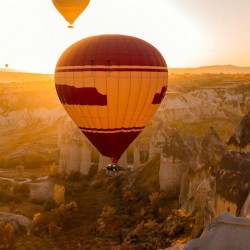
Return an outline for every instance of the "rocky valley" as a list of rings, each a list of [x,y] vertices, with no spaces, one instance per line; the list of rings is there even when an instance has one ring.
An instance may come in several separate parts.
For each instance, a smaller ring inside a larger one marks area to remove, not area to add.
[[[21,164],[27,169],[37,169],[47,166],[57,166],[62,179],[53,179],[53,183],[63,183],[67,190],[72,188],[70,181],[74,173],[92,177],[87,184],[85,179],[74,178],[83,181],[78,183],[90,187],[80,194],[93,203],[93,192],[100,193],[100,206],[111,205],[117,209],[116,214],[125,218],[129,214],[146,213],[147,215],[127,225],[122,234],[135,247],[129,249],[139,249],[144,246],[150,250],[156,240],[160,247],[167,247],[177,243],[184,243],[188,240],[206,233],[209,225],[215,217],[225,212],[238,216],[249,217],[250,167],[249,139],[250,83],[250,74],[177,74],[170,74],[168,91],[162,104],[150,123],[126,151],[119,163],[125,170],[125,175],[113,180],[107,180],[102,176],[108,160],[102,157],[72,123],[61,106],[56,93],[53,80],[48,76],[47,80],[26,78],[17,82],[7,81],[0,84],[0,168],[13,171]],[[68,196],[73,197],[87,210],[86,205],[81,200],[75,189]],[[106,194],[102,189],[112,190],[114,197]],[[121,204],[126,206],[125,216],[121,210]],[[117,193],[123,197],[123,201],[117,201]],[[109,249],[111,243],[107,242],[103,249]],[[152,200],[157,199],[157,205],[153,205]],[[180,233],[175,225],[185,231]],[[157,232],[161,235],[161,239],[157,239]],[[185,217],[189,224],[182,222]],[[168,215],[167,222],[162,218]],[[95,208],[100,214],[100,207]],[[121,242],[125,247],[128,242]],[[173,225],[167,228],[166,223]],[[107,237],[101,233],[99,237]],[[107,203],[101,202],[107,198]],[[189,228],[193,223],[195,227]],[[99,217],[94,213],[94,218]],[[139,234],[143,231],[143,237]],[[115,238],[121,236],[115,234]]]

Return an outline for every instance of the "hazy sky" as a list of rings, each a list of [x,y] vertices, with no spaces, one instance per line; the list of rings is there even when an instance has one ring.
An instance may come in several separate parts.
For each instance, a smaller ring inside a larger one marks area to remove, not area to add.
[[[67,29],[67,23],[54,7],[51,0],[0,0],[0,68],[3,68],[5,63],[9,64],[11,68],[35,72],[53,72],[57,61],[62,52],[71,44],[85,37],[98,34],[124,34],[136,36],[149,42],[160,50],[165,58],[169,67],[196,67],[206,65],[219,65],[232,64],[240,66],[250,66],[250,0],[91,0],[89,5],[75,23],[75,29]]]

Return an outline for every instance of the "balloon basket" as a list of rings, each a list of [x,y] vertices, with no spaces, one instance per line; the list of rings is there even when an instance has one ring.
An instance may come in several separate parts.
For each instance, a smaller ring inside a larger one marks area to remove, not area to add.
[[[111,163],[107,165],[105,173],[107,173],[105,174],[111,177],[118,176],[119,174],[119,168],[118,170],[119,166],[118,165],[114,163]]]
[[[72,28],[71,29],[75,27],[72,25],[68,25],[68,28]]]

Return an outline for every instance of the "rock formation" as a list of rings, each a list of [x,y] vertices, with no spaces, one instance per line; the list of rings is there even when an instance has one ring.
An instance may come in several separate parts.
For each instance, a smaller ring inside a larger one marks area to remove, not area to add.
[[[140,167],[141,163],[140,158],[140,153],[139,146],[137,143],[134,147],[133,162],[133,169],[136,169]]]
[[[156,117],[164,117],[168,121],[183,122],[181,121],[189,122],[193,122],[213,117],[214,118],[220,118],[225,119],[230,118],[230,116],[238,117],[242,116],[246,109],[249,104],[250,98],[248,93],[237,93],[234,88],[221,88],[216,86],[213,88],[208,88],[196,89],[193,85],[193,88],[188,91],[183,91],[183,89],[178,86],[173,86],[172,91],[168,91],[167,96],[162,103]]]
[[[12,224],[16,231],[25,230],[28,234],[30,231],[30,220],[26,217],[22,215],[14,214],[9,214],[4,212],[0,212],[0,221],[4,221],[8,222]]]
[[[224,249],[237,250],[245,250],[249,249],[250,243],[250,239],[249,235],[250,229],[250,219],[238,217],[233,216],[228,213],[224,213],[218,217],[210,224],[208,232],[201,238],[195,239],[187,243],[184,250],[220,250]]]
[[[249,192],[248,196],[241,210],[240,216],[243,217],[250,218],[250,192]]]
[[[248,151],[243,152],[237,151],[228,151],[223,157],[221,161],[220,168],[216,175],[217,185],[217,192],[223,197],[229,201],[236,204],[238,208],[238,212],[243,205],[249,193],[250,189],[250,152]]]
[[[174,192],[172,193],[178,192],[180,191],[180,187],[182,175],[184,171],[183,168],[184,170],[183,162],[179,161],[175,162],[175,163],[170,159],[166,157],[163,155],[161,155],[161,160],[160,164],[159,177],[160,187],[161,189],[166,191],[167,192]]]
[[[75,126],[71,120],[66,120],[63,127],[59,130],[58,137],[58,145],[60,153],[59,160],[59,173],[64,173],[68,174],[71,172],[78,172],[82,174],[87,175],[89,171],[91,164],[91,157],[90,144],[86,138],[85,139],[79,129]]]
[[[179,201],[182,208],[188,213],[196,213],[197,235],[207,228],[213,218],[224,212],[229,212],[234,215],[239,215],[239,212],[245,201],[245,207],[244,211],[247,211],[248,207],[246,200],[247,196],[250,191],[250,152],[230,151],[222,141],[212,126],[201,140],[197,137],[189,135],[183,140],[176,129],[168,129],[168,132],[162,130],[162,136],[157,136],[161,143],[157,143],[157,138],[152,145],[160,145],[158,149],[162,149],[160,165],[159,178],[160,188],[168,192],[179,192]],[[165,140],[165,144],[162,148],[163,137]],[[248,212],[243,212],[245,216]]]
[[[59,129],[58,134],[59,160],[59,172],[68,174],[71,172],[79,172],[84,175],[88,174],[91,164],[91,157],[90,142],[84,137],[80,131],[74,124],[71,120],[67,119],[64,123],[64,125]],[[134,145],[134,157],[133,168],[135,169],[139,167],[141,163],[140,157],[145,158],[145,155],[142,153],[145,151],[143,147],[138,144]],[[100,153],[98,166],[98,170],[105,169],[106,167],[111,161],[108,157],[102,156]],[[126,169],[128,166],[127,151],[125,151],[118,161],[118,165]]]
[[[155,155],[160,154],[161,154],[162,150],[164,146],[167,142],[169,130],[166,128],[166,124],[165,124],[162,122],[160,122],[156,128],[150,141],[149,156],[150,159],[154,157]]]
[[[246,152],[242,153],[235,151],[229,151],[222,142],[214,129],[210,128],[201,142],[201,150],[199,156],[195,161],[191,161],[191,164],[188,169],[188,183],[189,181],[188,195],[186,199],[181,202],[183,208],[190,212],[196,211],[198,226],[201,230],[207,227],[213,218],[224,212],[229,212],[237,216],[250,190],[249,161],[250,157]]]
[[[80,169],[80,173],[84,175],[87,175],[89,172],[91,165],[91,154],[89,142],[86,140],[84,140],[82,146],[81,150],[80,154],[81,152]]]
[[[241,148],[243,148],[250,144],[250,111],[242,120],[236,130],[233,136],[232,135],[228,142],[228,145],[230,145],[232,144]]]

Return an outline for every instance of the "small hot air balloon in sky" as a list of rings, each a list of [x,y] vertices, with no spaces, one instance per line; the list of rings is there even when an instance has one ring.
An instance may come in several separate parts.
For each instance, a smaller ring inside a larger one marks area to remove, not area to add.
[[[52,0],[53,3],[56,8],[70,25],[69,24],[68,28],[73,28],[73,24],[78,17],[87,7],[90,1],[91,0]]]
[[[152,116],[155,112],[163,99],[167,89],[168,79],[168,71],[166,63],[163,57],[157,49],[145,41],[135,37],[122,35],[98,35],[81,40],[72,45],[61,55],[56,66],[55,73],[55,84],[58,96],[66,111],[84,134],[99,151],[102,155],[110,157],[113,163],[117,163],[122,154],[130,144],[139,134],[147,124]]]

